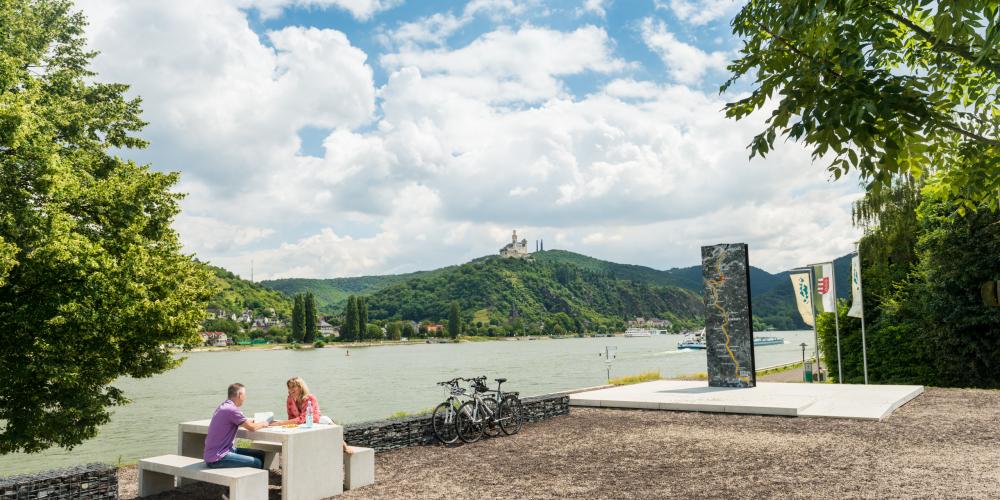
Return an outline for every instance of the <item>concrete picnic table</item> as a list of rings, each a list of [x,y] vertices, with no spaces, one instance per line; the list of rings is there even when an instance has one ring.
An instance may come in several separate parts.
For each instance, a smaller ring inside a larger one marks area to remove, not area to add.
[[[343,492],[344,471],[342,450],[343,444],[343,427],[335,424],[314,424],[312,428],[300,427],[293,428],[279,427],[269,427],[252,432],[239,428],[237,437],[257,441],[281,443],[282,500],[314,500],[339,495]],[[178,455],[202,458],[210,419],[179,423],[178,431]]]

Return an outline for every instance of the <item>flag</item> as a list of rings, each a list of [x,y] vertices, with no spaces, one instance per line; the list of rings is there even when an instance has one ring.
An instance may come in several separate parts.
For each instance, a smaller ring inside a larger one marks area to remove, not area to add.
[[[809,277],[809,273],[805,272],[801,273],[794,273],[790,275],[798,310],[805,324],[810,326],[814,326],[811,290]]]
[[[859,318],[863,317],[863,301],[861,285],[860,264],[859,256],[856,255],[852,258],[851,265],[852,304],[850,309],[847,313],[847,316]]]
[[[822,312],[827,312],[832,313],[836,312],[836,294],[832,263],[827,263],[823,264],[814,265],[815,289],[820,299],[820,307],[817,308]]]

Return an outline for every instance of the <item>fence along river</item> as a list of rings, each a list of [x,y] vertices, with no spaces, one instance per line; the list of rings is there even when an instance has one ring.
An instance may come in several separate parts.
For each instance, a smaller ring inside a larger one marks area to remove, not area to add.
[[[277,417],[284,419],[285,381],[292,376],[302,376],[320,402],[321,411],[341,424],[384,418],[398,411],[414,412],[434,406],[442,399],[442,392],[435,382],[458,376],[484,375],[509,378],[504,387],[529,396],[604,384],[608,376],[603,355],[606,346],[617,346],[617,356],[610,368],[612,377],[659,370],[663,378],[706,371],[705,351],[676,351],[677,335],[661,335],[641,338],[580,338],[404,345],[345,349],[340,347],[314,350],[255,350],[188,353],[181,367],[147,379],[122,379],[116,383],[132,401],[129,405],[115,408],[111,422],[101,428],[100,435],[71,450],[53,449],[37,454],[13,454],[0,456],[0,477],[97,461],[115,464],[176,451],[178,422],[209,418],[214,408],[224,399],[227,384],[238,381],[248,386],[244,412],[273,411]],[[800,360],[803,341],[811,353],[813,336],[811,331],[768,333],[786,339],[783,345],[756,347],[756,366],[766,367]]]

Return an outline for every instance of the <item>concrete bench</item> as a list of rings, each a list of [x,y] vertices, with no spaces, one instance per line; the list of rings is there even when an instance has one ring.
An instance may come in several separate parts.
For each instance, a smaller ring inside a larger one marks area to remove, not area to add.
[[[175,476],[229,487],[229,500],[268,500],[268,471],[248,467],[234,468],[210,469],[202,459],[175,455],[163,455],[140,460],[139,465],[139,497],[145,497],[174,488]]]
[[[347,446],[351,453],[343,452],[344,468],[344,490],[349,490],[372,484],[374,483],[374,449],[354,446]]]
[[[251,441],[249,448],[259,450],[265,452],[265,457],[263,462],[263,466],[265,469],[278,470],[280,463],[278,457],[282,450],[282,446],[280,442],[258,441]]]

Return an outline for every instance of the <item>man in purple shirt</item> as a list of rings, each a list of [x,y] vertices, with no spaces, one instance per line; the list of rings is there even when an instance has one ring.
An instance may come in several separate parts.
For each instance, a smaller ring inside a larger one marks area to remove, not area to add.
[[[245,387],[239,383],[229,385],[228,392],[228,399],[219,405],[212,416],[205,442],[204,453],[204,459],[208,467],[213,468],[253,467],[263,469],[264,451],[242,448],[236,448],[235,443],[236,434],[239,426],[252,432],[268,426],[267,421],[257,423],[245,417],[240,409],[246,398]]]

